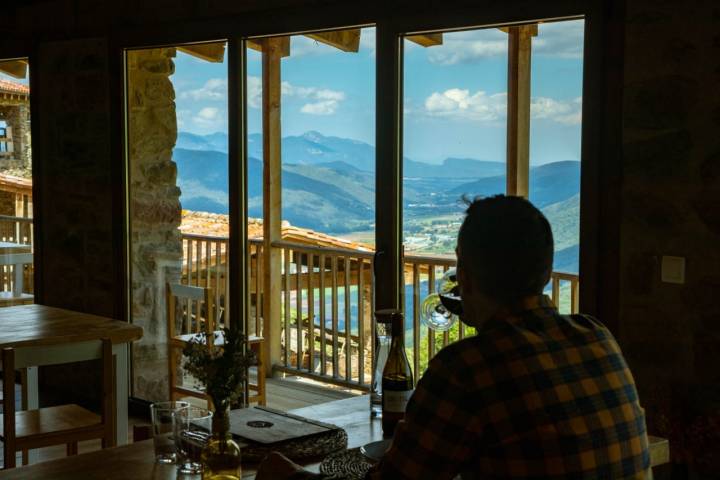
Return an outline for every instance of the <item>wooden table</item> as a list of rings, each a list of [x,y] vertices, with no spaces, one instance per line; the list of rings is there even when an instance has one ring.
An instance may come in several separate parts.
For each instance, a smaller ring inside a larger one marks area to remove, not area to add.
[[[41,305],[35,304],[0,308],[0,349],[8,347],[55,345],[67,344],[70,350],[73,343],[108,338],[113,342],[113,353],[116,358],[116,383],[117,445],[123,445],[128,442],[128,405],[129,387],[128,364],[129,360],[128,351],[129,342],[141,339],[143,332],[141,327],[99,316]],[[27,409],[38,409],[37,367],[27,368]]]
[[[85,454],[0,472],[0,480],[33,478],[54,479],[118,480],[122,479],[185,480],[199,480],[201,476],[177,475],[175,465],[155,465],[152,439],[129,445]],[[341,426],[347,431],[349,448],[358,447],[370,441],[382,439],[382,430],[379,420],[369,420],[369,396],[361,396],[293,410],[290,413]],[[669,462],[669,455],[666,440],[651,437],[651,455],[654,465]],[[243,479],[255,479],[256,465],[243,465]],[[318,463],[305,466],[311,470],[317,471]]]

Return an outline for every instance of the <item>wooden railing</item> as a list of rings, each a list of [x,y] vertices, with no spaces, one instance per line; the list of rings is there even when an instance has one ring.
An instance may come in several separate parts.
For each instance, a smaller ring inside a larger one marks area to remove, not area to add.
[[[374,281],[372,272],[373,252],[369,251],[330,248],[280,241],[273,243],[273,247],[282,250],[281,287],[282,295],[279,338],[267,338],[267,342],[281,342],[281,357],[274,365],[275,370],[307,377],[342,386],[365,390],[369,388],[373,351],[373,330]],[[405,254],[406,350],[414,372],[424,372],[429,360],[444,346],[474,333],[474,329],[459,322],[448,332],[436,333],[420,321],[420,304],[427,294],[434,292],[443,273],[456,264],[455,256]],[[216,290],[217,308],[223,309],[229,294],[225,265],[227,242],[225,238],[184,234],[183,239],[185,258],[183,265],[183,282],[195,285],[212,285]],[[249,333],[263,334],[262,294],[263,276],[263,242],[251,239],[249,248],[250,308]],[[553,271],[548,293],[564,313],[577,313],[579,280],[577,275]]]
[[[30,251],[34,252],[34,242],[33,219],[31,218],[0,215],[0,242],[21,244],[30,246]],[[0,266],[0,291],[8,292],[13,290],[14,286],[15,272],[14,274],[15,265],[6,264]],[[33,283],[34,277],[32,264],[24,265],[23,282],[23,293],[33,293],[34,289]]]

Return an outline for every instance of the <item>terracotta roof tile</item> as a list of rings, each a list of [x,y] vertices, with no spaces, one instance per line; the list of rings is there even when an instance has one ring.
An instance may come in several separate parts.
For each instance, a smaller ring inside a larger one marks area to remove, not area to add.
[[[7,80],[0,79],[0,92],[7,93],[29,94],[29,86],[19,83]]]
[[[192,234],[206,236],[225,237],[229,236],[229,219],[228,215],[183,210],[180,229],[183,234]],[[343,239],[312,230],[290,225],[287,221],[282,223],[282,239],[315,246],[370,251],[374,248],[368,245]],[[262,219],[249,218],[248,223],[248,234],[250,239],[260,240],[263,236]]]

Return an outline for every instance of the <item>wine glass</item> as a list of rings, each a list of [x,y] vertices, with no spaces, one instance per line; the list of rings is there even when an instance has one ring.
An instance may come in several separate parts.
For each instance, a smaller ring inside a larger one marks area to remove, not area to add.
[[[420,317],[424,324],[429,328],[436,331],[446,331],[453,327],[462,311],[462,304],[457,281],[456,270],[453,268],[445,272],[439,283],[438,292],[429,294],[422,302],[420,310]]]

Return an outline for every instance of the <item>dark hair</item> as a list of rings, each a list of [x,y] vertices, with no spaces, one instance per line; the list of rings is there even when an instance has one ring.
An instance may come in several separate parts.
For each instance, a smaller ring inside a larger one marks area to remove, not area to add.
[[[510,304],[527,296],[541,293],[550,276],[553,262],[553,237],[549,223],[541,211],[524,198],[510,196],[499,195],[485,198],[477,197],[472,200],[464,198],[468,205],[465,218],[459,232],[458,243],[463,263],[460,265],[477,283],[479,289],[488,296],[504,305]]]

